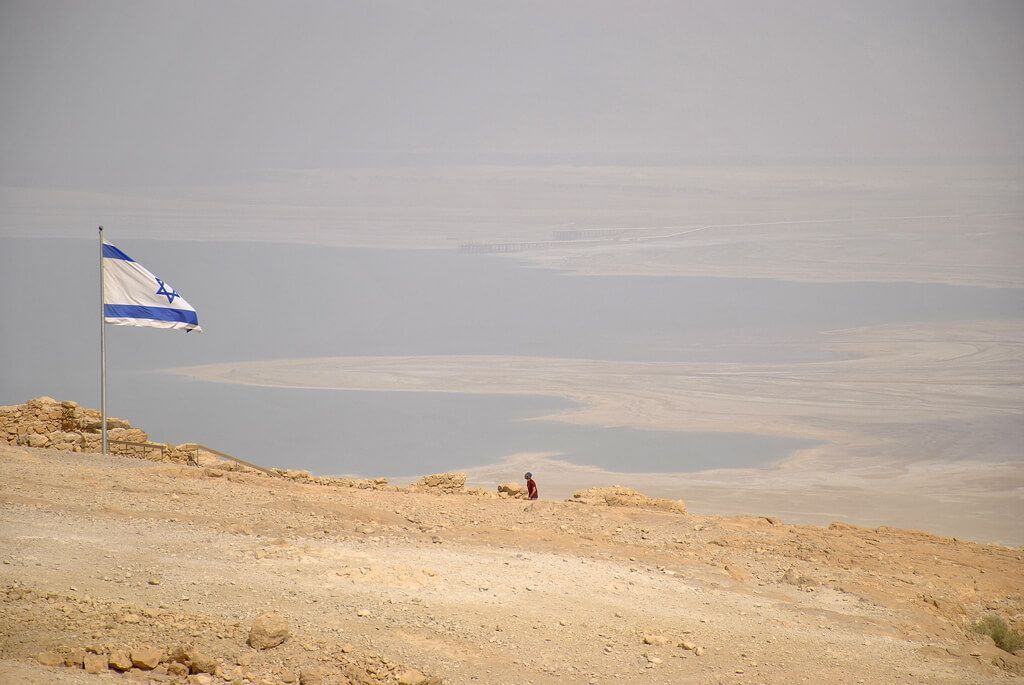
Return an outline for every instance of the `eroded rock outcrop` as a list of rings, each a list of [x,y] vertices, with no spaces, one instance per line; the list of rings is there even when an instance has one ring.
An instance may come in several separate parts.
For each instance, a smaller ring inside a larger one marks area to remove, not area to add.
[[[613,506],[618,507],[631,507],[666,510],[681,513],[686,513],[685,501],[681,500],[648,497],[635,489],[621,486],[612,486],[608,487],[595,487],[576,492],[571,501],[584,504]]]
[[[442,494],[449,494],[464,491],[467,478],[467,474],[460,472],[450,472],[424,476],[415,482],[412,486],[414,490]]]

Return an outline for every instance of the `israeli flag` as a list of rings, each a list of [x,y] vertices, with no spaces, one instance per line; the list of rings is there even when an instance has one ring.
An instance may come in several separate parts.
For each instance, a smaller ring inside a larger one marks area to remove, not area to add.
[[[196,311],[174,289],[170,284],[155,276],[116,247],[104,241],[103,252],[104,321],[109,324],[118,325],[180,329],[191,331],[201,331]]]

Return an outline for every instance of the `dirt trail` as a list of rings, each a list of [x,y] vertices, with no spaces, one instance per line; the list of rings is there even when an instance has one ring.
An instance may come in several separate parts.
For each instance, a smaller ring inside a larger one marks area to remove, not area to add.
[[[470,495],[346,489],[115,457],[0,445],[0,681],[95,683],[116,678],[184,682],[152,671],[90,676],[79,668],[41,666],[34,657],[48,649],[63,655],[90,646],[99,651],[150,644],[166,649],[193,642],[218,662],[217,676],[191,675],[188,682],[287,683],[316,666],[328,682],[397,682],[412,669],[447,683],[969,683],[1020,682],[1021,660],[966,629],[970,621],[992,611],[1019,623],[1024,611],[1024,564],[1020,550],[885,528],[793,526],[762,518],[726,518],[549,501],[532,504]],[[244,644],[253,618],[272,609],[289,619],[293,636],[281,646],[258,653]]]

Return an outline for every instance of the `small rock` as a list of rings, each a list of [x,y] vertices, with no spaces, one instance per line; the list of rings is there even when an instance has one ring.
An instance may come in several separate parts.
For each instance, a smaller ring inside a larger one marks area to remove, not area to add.
[[[316,667],[300,670],[299,679],[300,685],[323,685],[323,673]]]
[[[678,646],[686,650],[693,651],[697,648],[696,644],[689,640],[683,640]]]
[[[693,651],[695,655],[699,657],[704,655],[706,650],[703,646],[697,646]]]
[[[214,681],[214,677],[207,673],[201,673],[193,677],[192,682],[196,685],[213,685]]]
[[[85,653],[84,658],[83,665],[86,672],[94,674],[104,672],[108,670],[108,660],[106,654]]]
[[[153,586],[160,585],[160,579],[153,577],[148,579],[148,584]]]
[[[141,646],[132,650],[130,655],[133,666],[141,670],[152,670],[158,666],[163,657],[163,651],[150,646]]]
[[[57,653],[50,651],[45,651],[38,654],[36,658],[39,663],[45,666],[60,666],[64,664],[64,659]]]
[[[816,584],[813,579],[797,573],[794,568],[791,567],[786,571],[781,580],[785,583],[798,586],[807,586]]]
[[[127,650],[121,649],[116,649],[108,656],[108,663],[109,667],[121,672],[127,671],[131,669],[133,665],[132,661]]]
[[[399,685],[423,685],[427,682],[427,678],[420,672],[414,669],[409,669],[399,674],[398,679]]]
[[[189,667],[179,662],[172,662],[168,664],[167,671],[168,674],[174,676],[187,676],[189,673]]]
[[[189,663],[190,671],[195,674],[215,674],[218,665],[216,660],[208,655],[193,648],[189,655],[190,657]]]
[[[660,635],[649,634],[643,636],[643,643],[648,645],[661,646],[666,644],[670,641],[667,637]]]
[[[747,571],[734,565],[727,564],[725,566],[725,570],[735,581],[744,582],[750,580],[751,576]]]
[[[183,664],[187,664],[189,659],[188,651],[190,647],[187,645],[177,645],[168,655],[170,661]]]
[[[361,609],[356,612],[357,617],[368,617],[372,614],[369,610],[365,609]]]
[[[253,647],[260,650],[272,648],[284,642],[290,635],[289,625],[285,618],[276,612],[271,612],[259,616],[253,623],[251,627],[248,642]]]

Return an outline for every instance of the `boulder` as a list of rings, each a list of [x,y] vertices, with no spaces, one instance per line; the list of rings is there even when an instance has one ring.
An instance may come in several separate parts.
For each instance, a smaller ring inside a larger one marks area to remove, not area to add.
[[[189,654],[190,658],[188,665],[191,673],[196,674],[215,674],[218,665],[216,659],[194,648]]]
[[[46,446],[50,442],[49,438],[44,435],[38,433],[34,433],[28,436],[27,444],[31,447],[37,447],[37,448]]]
[[[415,482],[413,485],[415,489],[424,490],[432,492],[447,493],[459,492],[464,490],[467,477],[466,473],[458,472],[450,472],[424,476]]]
[[[217,662],[202,651],[194,644],[179,645],[172,650],[169,656],[171,661],[184,665],[192,674],[203,673],[207,673],[211,674],[215,672],[217,667]]]
[[[523,498],[526,496],[525,486],[512,482],[507,482],[498,486],[497,490],[499,495],[503,494],[508,497]]]
[[[85,653],[83,660],[83,667],[87,673],[100,673],[108,670],[108,659],[106,654]]]
[[[45,651],[40,653],[36,656],[36,660],[41,664],[45,666],[63,666],[64,660],[60,655],[55,652],[49,651]]]
[[[171,662],[167,667],[167,674],[174,676],[189,676],[189,667],[183,664],[176,662]]]
[[[290,629],[287,620],[277,612],[269,612],[256,618],[251,627],[248,640],[249,645],[256,649],[262,650],[271,648],[281,644],[290,636]]]
[[[496,499],[500,497],[498,493],[482,487],[471,487],[464,490],[465,493],[474,496],[492,499]]]
[[[408,669],[399,674],[397,678],[399,685],[425,685],[427,678],[420,672],[414,669]]]
[[[584,504],[613,506],[618,507],[631,507],[666,510],[678,513],[686,513],[685,501],[649,497],[632,488],[620,486],[612,486],[610,487],[596,487],[576,492],[573,497],[573,501]]]
[[[122,672],[130,670],[134,666],[127,650],[122,649],[118,649],[113,651],[108,658],[108,664],[110,668]]]
[[[133,666],[142,670],[151,670],[156,668],[163,658],[163,653],[160,649],[150,646],[141,646],[132,650],[130,655]]]
[[[323,685],[324,681],[322,672],[316,667],[304,669],[299,673],[299,681],[300,685]]]
[[[787,584],[799,586],[815,585],[816,583],[813,578],[797,573],[793,567],[790,567],[784,574],[781,579],[782,582]]]

